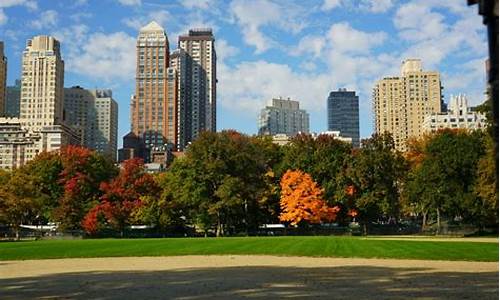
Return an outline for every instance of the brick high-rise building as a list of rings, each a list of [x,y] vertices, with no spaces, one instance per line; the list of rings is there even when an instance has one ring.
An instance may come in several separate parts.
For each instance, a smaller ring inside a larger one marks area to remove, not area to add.
[[[441,93],[441,85],[439,72],[433,71],[423,71],[420,59],[408,59],[403,62],[401,69],[401,76],[397,77],[387,77],[377,82],[373,90],[373,106],[375,125],[374,123],[375,133],[381,133],[388,132],[393,136],[397,150],[405,151],[407,146],[407,142],[409,138],[419,138],[423,133],[422,124],[426,115],[434,113],[440,113],[443,108],[443,103]]]
[[[186,131],[185,142],[188,143],[197,138],[201,131],[216,131],[216,86],[217,82],[216,73],[216,61],[215,40],[211,29],[192,29],[185,35],[180,36],[178,42],[178,48],[184,50],[187,55],[186,75],[187,85],[190,90],[186,96],[187,120],[184,120],[189,127]],[[181,71],[181,78],[184,76]]]
[[[6,98],[7,94],[6,92],[7,72],[7,59],[5,55],[4,54],[4,44],[1,40],[0,43],[0,117],[5,115],[6,113]]]
[[[157,23],[153,21],[141,29],[137,40],[136,91],[131,103],[132,131],[135,136],[139,137],[147,148],[162,147],[169,143],[176,144],[176,127],[169,126],[168,118],[173,118],[176,114],[176,103],[171,103],[167,102],[168,89],[167,74],[167,69],[169,66],[169,44],[167,36],[163,28]]]

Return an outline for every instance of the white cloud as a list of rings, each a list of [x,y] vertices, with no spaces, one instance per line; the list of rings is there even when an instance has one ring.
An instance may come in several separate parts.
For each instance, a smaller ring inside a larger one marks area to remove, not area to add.
[[[444,92],[447,96],[447,99],[452,94],[464,93],[468,95],[469,105],[477,105],[481,103],[485,100],[485,95],[484,97],[486,79],[485,58],[476,58],[468,61],[455,67],[455,72],[444,72],[442,75],[443,86],[445,87]],[[478,85],[477,82],[483,82],[485,85]]]
[[[52,10],[48,10],[43,12],[37,17],[39,18],[30,22],[31,27],[32,27],[39,30],[56,26],[58,21],[58,14],[56,11]]]
[[[32,0],[0,0],[0,26],[6,24],[9,18],[8,17],[5,12],[3,8],[7,8],[21,5],[26,7],[27,8],[32,11],[36,10],[38,8],[36,2]]]
[[[328,11],[341,6],[342,2],[341,0],[324,0],[322,6],[321,5],[321,10],[326,11]]]
[[[107,34],[99,32],[97,33],[89,33],[89,29],[84,25],[76,25],[58,32],[53,33],[61,42],[63,49],[63,57],[66,63],[66,70],[78,74],[109,83],[116,81],[132,81],[135,73],[135,67],[136,39],[133,37],[123,32],[119,32]]]
[[[258,0],[252,1],[234,0],[230,5],[230,10],[234,19],[235,19],[241,28],[243,38],[246,44],[256,47],[256,53],[262,53],[278,44],[273,39],[265,35],[261,30],[263,26],[273,25],[282,30],[295,34],[301,31],[304,27],[303,17],[304,11],[298,7],[291,5],[285,7],[275,2],[268,0]]]
[[[418,41],[437,37],[442,35],[446,31],[447,27],[444,21],[445,18],[442,14],[431,11],[431,7],[418,4],[418,3],[411,2],[401,6],[397,11],[394,20],[394,24],[400,31],[400,37],[406,40],[414,41]]]
[[[365,32],[357,30],[351,27],[349,23],[345,22],[341,22],[332,25],[328,33],[328,38],[332,46],[336,51],[344,53],[346,52],[355,53],[366,53],[370,51],[370,49],[383,43],[387,37],[386,32]]]
[[[302,38],[299,42],[298,45],[290,50],[290,54],[298,56],[304,54],[312,54],[315,58],[320,57],[321,53],[325,46],[326,40],[323,36],[319,36],[307,35]]]
[[[466,7],[466,2],[459,5],[452,1],[423,1],[415,0],[401,6],[398,10],[393,21],[397,29],[399,29],[399,36],[410,43],[406,51],[403,51],[402,58],[413,57],[420,57],[428,68],[437,68],[442,61],[452,54],[462,53],[482,56],[486,54],[486,47],[487,43],[482,35],[483,27],[481,18],[474,10],[464,11],[463,7]],[[451,18],[435,11],[436,8],[442,8],[447,9],[452,13],[458,14],[458,18],[454,22],[450,22]]]
[[[189,9],[193,9],[193,8],[197,9],[201,9],[204,10],[209,8],[212,1],[213,0],[181,0],[180,3],[185,7]]]
[[[217,39],[215,43],[218,64],[224,64],[225,60],[230,57],[237,55],[239,53],[239,49],[229,44],[226,40],[222,39]]]
[[[287,65],[272,63],[260,60],[253,62],[244,62],[233,68],[222,65],[219,72],[219,88],[221,103],[223,107],[236,111],[244,111],[245,114],[252,113],[256,114],[270,98],[281,96],[290,98],[301,101],[301,106],[307,109],[314,110],[319,110],[325,106],[324,99],[327,95],[329,78],[325,75],[320,75],[316,76],[306,73],[296,73]]]
[[[156,10],[149,12],[146,16],[142,15],[143,16],[137,16],[124,19],[122,21],[125,25],[138,31],[142,27],[146,25],[151,21],[155,21],[165,28],[168,21],[171,21],[173,17],[167,10],[161,9],[163,10]]]
[[[373,13],[381,13],[385,12],[391,8],[394,5],[393,0],[362,0],[360,4],[360,8],[364,10],[366,10]]]
[[[30,0],[1,0],[0,3],[0,8],[4,8],[11,7],[15,6],[22,5],[26,7],[31,10],[35,10],[37,9],[37,5],[36,1]]]
[[[126,6],[138,6],[142,4],[142,1],[140,0],[118,0],[119,3]]]
[[[0,9],[0,26],[6,23],[8,19],[7,15],[6,15],[2,9]]]

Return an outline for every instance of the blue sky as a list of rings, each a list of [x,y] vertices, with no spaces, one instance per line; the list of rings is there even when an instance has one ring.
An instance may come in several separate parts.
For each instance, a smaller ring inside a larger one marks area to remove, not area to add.
[[[218,62],[217,126],[219,130],[232,128],[249,134],[257,133],[257,114],[272,96],[296,98],[310,114],[311,130],[318,132],[326,130],[326,101],[329,91],[344,87],[356,90],[360,97],[360,129],[362,138],[372,134],[371,91],[375,81],[385,76],[398,76],[401,61],[406,58],[422,58],[424,69],[441,71],[445,102],[451,94],[466,93],[472,106],[483,102],[485,85],[485,60],[487,56],[486,31],[475,6],[468,7],[465,0],[413,0],[407,1],[385,0],[226,0],[0,0],[0,40],[4,40],[8,59],[8,84],[20,77],[21,55],[27,39],[38,34],[54,35],[61,41],[63,58],[65,62],[65,87],[79,85],[88,88],[111,88],[119,106],[119,139],[129,131],[129,102],[134,90],[135,58],[135,41],[140,27],[154,19],[166,29],[171,49],[177,48],[177,36],[194,27],[212,27],[215,33]]]

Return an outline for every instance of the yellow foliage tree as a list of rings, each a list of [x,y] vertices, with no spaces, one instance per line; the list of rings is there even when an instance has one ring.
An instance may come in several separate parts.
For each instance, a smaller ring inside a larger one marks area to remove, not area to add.
[[[330,222],[335,220],[339,207],[329,207],[323,199],[323,191],[312,178],[310,175],[299,170],[289,170],[282,176],[281,183],[281,189],[280,206],[281,208],[280,221],[285,222],[290,222],[290,224],[295,225],[302,222],[319,223],[326,221]]]

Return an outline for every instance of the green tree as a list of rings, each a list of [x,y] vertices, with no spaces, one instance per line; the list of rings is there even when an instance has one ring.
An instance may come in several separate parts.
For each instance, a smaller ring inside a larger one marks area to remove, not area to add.
[[[437,222],[437,233],[441,231],[441,222],[443,218],[454,219],[461,219],[474,222],[478,221],[477,208],[479,204],[477,195],[474,191],[478,169],[477,168],[480,159],[484,154],[485,150],[483,142],[485,135],[481,131],[469,132],[465,130],[455,130],[447,129],[438,132],[421,143],[419,158],[420,163],[414,165],[409,175],[405,188],[405,198],[408,204],[415,208],[416,212],[424,214],[423,227],[425,227],[426,213],[433,212]]]
[[[38,194],[38,188],[36,187],[34,177],[19,170],[15,170],[8,176],[8,180],[2,179],[2,181],[5,180],[5,184],[0,185],[0,220],[2,220],[13,228],[17,239],[19,239],[20,225],[24,224],[28,225],[38,220],[41,207],[40,198]]]
[[[394,142],[389,133],[378,135],[374,135],[369,139],[363,141],[361,149],[355,152],[353,158],[345,172],[346,177],[344,180],[348,185],[340,191],[347,193],[352,193],[355,209],[359,210],[359,218],[364,224],[366,233],[366,224],[375,220],[383,216],[398,219],[400,211],[400,205],[399,198],[401,186],[407,169],[407,164],[401,153],[394,148]]]
[[[270,194],[266,191],[269,186],[272,166],[278,158],[279,154],[269,140],[249,137],[233,131],[224,131],[220,133],[203,132],[189,147],[184,158],[175,160],[168,172],[172,174],[165,183],[172,192],[172,198],[179,202],[177,207],[182,207],[190,221],[196,224],[205,231],[215,225],[217,237],[228,231],[246,231],[256,228],[263,218],[269,205]]]
[[[336,197],[339,195],[339,191],[342,187],[343,183],[339,175],[343,170],[351,157],[352,146],[347,143],[340,141],[329,135],[321,135],[314,139],[310,134],[301,134],[293,138],[289,144],[283,147],[283,158],[279,174],[281,176],[287,170],[301,170],[311,175],[315,181],[319,183],[324,189],[324,199],[331,205],[336,204],[340,200]]]

